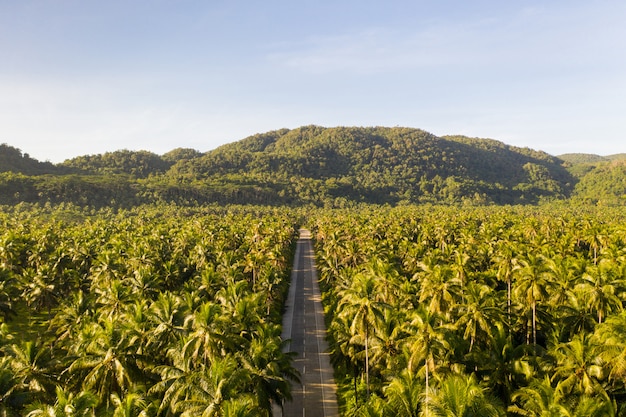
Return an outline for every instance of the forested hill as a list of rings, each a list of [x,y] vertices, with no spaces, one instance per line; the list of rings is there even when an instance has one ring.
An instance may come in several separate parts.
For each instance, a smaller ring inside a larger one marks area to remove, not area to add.
[[[205,153],[189,149],[176,149],[162,156],[144,151],[120,151],[76,158],[54,166],[60,173],[25,172],[0,174],[0,203],[13,204],[20,201],[41,202],[69,201],[83,205],[132,205],[147,202],[175,202],[181,204],[216,203],[234,203],[344,206],[360,202],[383,204],[426,203],[465,204],[534,204],[544,201],[570,198],[586,175],[600,168],[600,162],[582,174],[574,169],[580,165],[535,150],[510,146],[495,140],[450,136],[438,137],[420,129],[375,127],[363,128],[307,126],[295,129],[282,129],[252,136]],[[578,201],[595,201],[586,197]]]
[[[193,178],[227,177],[283,190],[292,190],[290,195],[313,202],[321,196],[327,201],[335,202],[342,199],[375,203],[425,202],[524,203],[535,203],[544,198],[566,198],[574,185],[574,179],[559,160],[545,153],[508,146],[498,141],[455,136],[439,137],[418,129],[398,128],[325,128],[314,125],[291,130],[284,129],[257,135],[221,147],[198,158],[176,166],[177,171]]]
[[[35,159],[30,157],[27,153],[23,153],[18,149],[4,144],[0,144],[0,173],[4,172],[23,173],[23,174],[36,175],[48,173],[59,173],[59,169],[49,162],[40,162]]]

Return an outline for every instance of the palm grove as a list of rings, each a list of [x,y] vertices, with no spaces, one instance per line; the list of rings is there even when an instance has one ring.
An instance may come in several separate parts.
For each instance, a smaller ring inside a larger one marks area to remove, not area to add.
[[[534,416],[601,416],[624,415],[626,364],[626,312],[622,309],[626,300],[626,231],[623,211],[576,210],[521,207],[466,209],[431,207],[385,209],[377,208],[318,217],[314,228],[317,241],[317,254],[329,322],[331,343],[341,386],[341,399],[346,415],[365,416],[492,416],[509,415]]]
[[[130,416],[269,415],[272,402],[279,403],[290,396],[290,380],[297,380],[289,354],[283,352],[280,331],[281,308],[295,231],[286,213],[261,212],[245,213],[189,211],[150,208],[129,212],[88,213],[64,210],[26,209],[21,207],[1,215],[0,252],[0,416],[80,416],[99,415]]]

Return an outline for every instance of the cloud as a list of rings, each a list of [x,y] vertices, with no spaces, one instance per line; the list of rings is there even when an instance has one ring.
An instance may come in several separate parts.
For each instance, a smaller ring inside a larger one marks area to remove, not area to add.
[[[444,65],[450,61],[451,51],[442,44],[447,42],[447,37],[439,36],[431,31],[409,34],[383,28],[376,28],[356,33],[328,36],[316,36],[297,43],[283,44],[281,51],[269,54],[269,60],[290,69],[315,74],[344,73],[373,74]]]
[[[476,69],[488,72],[505,71],[529,75],[535,77],[558,71],[572,71],[606,63],[624,63],[623,54],[616,54],[616,47],[623,49],[623,40],[626,32],[615,15],[623,17],[626,8],[614,6],[595,7],[587,4],[568,7],[543,5],[514,8],[505,12],[501,10],[479,17],[446,18],[445,16],[421,22],[413,27],[378,26],[341,33],[312,35],[302,39],[275,45],[267,56],[270,62],[289,70],[318,75],[337,74],[370,75],[419,70],[453,70]]]

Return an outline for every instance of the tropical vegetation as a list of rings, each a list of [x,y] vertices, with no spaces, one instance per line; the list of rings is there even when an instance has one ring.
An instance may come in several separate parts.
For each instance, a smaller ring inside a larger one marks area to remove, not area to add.
[[[283,302],[296,234],[294,219],[289,212],[264,209],[209,208],[192,210],[178,207],[145,207],[134,210],[83,210],[73,207],[40,208],[24,206],[5,207],[0,218],[0,416],[183,416],[271,415],[272,406],[290,398],[291,381],[298,381],[289,352],[284,352],[280,326]]]
[[[127,150],[78,157],[59,164],[40,162],[10,145],[0,145],[0,416],[269,416],[286,400],[299,378],[281,336],[281,320],[299,226],[312,230],[341,413],[352,416],[626,416],[626,174],[625,155],[606,156],[569,154],[558,157],[489,140],[454,136],[439,137],[415,128],[327,128],[307,126],[259,134],[205,153],[181,147],[163,155]]]
[[[41,163],[9,145],[0,145],[0,204],[35,203],[70,203],[81,206],[102,207],[114,206],[128,208],[147,203],[190,205],[215,204],[241,204],[340,207],[348,207],[358,204],[441,204],[470,205],[535,204],[550,201],[569,201],[575,204],[624,205],[625,184],[624,155],[601,156],[565,155],[560,158],[539,151],[511,146],[495,140],[452,136],[438,137],[420,129],[375,127],[361,128],[305,126],[297,129],[283,129],[255,135],[204,153],[191,149],[177,148],[161,156],[145,151],[122,150],[96,155],[79,156],[59,164]]]
[[[467,208],[462,209],[438,206],[391,207],[318,213],[313,229],[333,357],[344,415],[355,416],[472,416],[476,415],[547,416],[603,416],[626,415],[626,337],[626,239],[625,214],[621,210],[570,209],[563,206]]]

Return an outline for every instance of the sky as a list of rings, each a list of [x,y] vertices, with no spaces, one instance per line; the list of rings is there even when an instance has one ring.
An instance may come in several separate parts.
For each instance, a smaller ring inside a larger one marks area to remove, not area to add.
[[[626,4],[623,0],[379,0],[298,0],[0,0],[0,143],[7,143],[42,161],[59,162],[77,156],[122,150],[145,150],[161,154],[180,147],[206,151],[257,133],[312,124],[323,126],[397,126],[419,128],[437,135],[461,135],[496,139],[510,145],[539,149],[554,155],[577,152],[605,155],[626,152]]]

